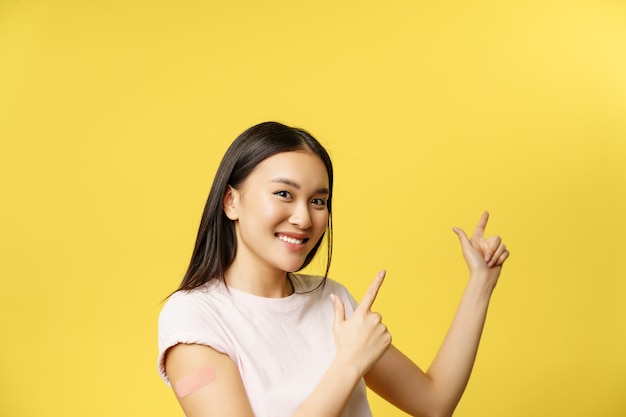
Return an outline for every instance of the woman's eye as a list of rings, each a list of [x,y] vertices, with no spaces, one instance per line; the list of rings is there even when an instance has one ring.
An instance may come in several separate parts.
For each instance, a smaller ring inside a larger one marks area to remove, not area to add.
[[[291,196],[291,194],[287,191],[278,191],[274,193],[276,195],[283,198],[290,198]]]
[[[320,198],[316,198],[316,199],[311,200],[312,204],[320,206],[326,206],[326,202],[325,200]]]

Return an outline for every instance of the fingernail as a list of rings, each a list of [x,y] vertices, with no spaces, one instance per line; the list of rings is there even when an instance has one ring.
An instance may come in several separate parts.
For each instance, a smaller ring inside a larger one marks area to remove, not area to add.
[[[487,254],[486,254],[485,258],[485,262],[489,263],[490,259],[491,260],[492,255],[493,254],[489,253]]]
[[[329,296],[332,302],[335,303],[336,301],[336,296],[334,294],[330,294],[330,296]]]

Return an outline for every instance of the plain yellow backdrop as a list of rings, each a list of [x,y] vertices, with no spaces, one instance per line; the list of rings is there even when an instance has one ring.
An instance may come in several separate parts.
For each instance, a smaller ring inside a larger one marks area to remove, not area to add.
[[[0,415],[10,417],[73,416],[181,416],[178,404],[156,372],[156,322],[163,298],[178,285],[189,258],[203,205],[218,162],[229,143],[247,126],[270,119],[307,128],[327,146],[336,164],[335,247],[331,276],[347,285],[359,299],[378,270],[386,267],[389,276],[375,305],[394,335],[395,344],[426,369],[446,331],[467,277],[452,225],[471,230],[484,208],[493,213],[488,231],[502,235],[512,254],[495,293],[474,372],[456,417],[598,416],[624,417],[626,408],[626,3],[608,0],[452,1],[232,1],[44,1],[6,0],[0,3],[0,330]],[[373,412],[380,417],[404,415],[371,394]]]

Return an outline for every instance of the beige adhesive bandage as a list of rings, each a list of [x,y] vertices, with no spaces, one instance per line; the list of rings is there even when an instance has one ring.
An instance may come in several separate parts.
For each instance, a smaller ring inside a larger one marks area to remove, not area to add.
[[[215,372],[213,368],[209,366],[204,366],[176,382],[173,385],[174,390],[179,397],[179,398],[183,398],[194,392],[213,381],[215,378]]]

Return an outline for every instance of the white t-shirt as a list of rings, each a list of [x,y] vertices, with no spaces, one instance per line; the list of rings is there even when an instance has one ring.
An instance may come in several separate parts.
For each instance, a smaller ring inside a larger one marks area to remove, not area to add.
[[[311,292],[321,281],[322,277],[291,274],[295,293],[285,298],[266,298],[253,295],[227,287],[221,280],[213,279],[190,292],[180,291],[171,296],[162,310],[159,319],[159,349],[158,366],[162,378],[169,384],[164,365],[164,357],[168,348],[180,343],[207,345],[219,352],[227,354],[237,365],[253,410],[256,417],[290,417],[310,394],[328,368],[335,356],[335,348],[332,327],[335,310],[328,296],[333,292],[344,302],[347,317],[352,313],[357,304],[344,286],[328,278],[322,287]],[[371,412],[367,401],[365,385],[361,379],[341,417],[371,417]]]

